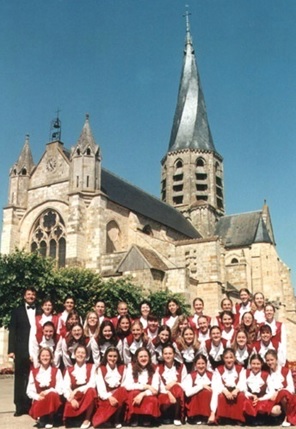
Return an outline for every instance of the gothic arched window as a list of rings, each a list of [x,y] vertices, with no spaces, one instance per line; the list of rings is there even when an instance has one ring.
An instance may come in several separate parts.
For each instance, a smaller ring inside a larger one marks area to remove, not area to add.
[[[43,212],[36,221],[33,228],[30,241],[30,248],[32,252],[37,251],[44,257],[50,257],[56,260],[59,267],[64,267],[66,262],[66,234],[64,221],[61,217],[55,210],[50,209]]]
[[[107,253],[112,253],[116,251],[120,251],[121,249],[121,234],[120,229],[116,221],[112,220],[107,224],[106,233],[107,231],[106,249]]]
[[[183,202],[183,178],[184,174],[183,169],[183,162],[181,159],[177,159],[174,165],[173,186],[173,201],[174,205],[182,204]]]
[[[217,204],[218,208],[223,209],[224,205],[223,200],[223,191],[222,170],[221,166],[217,161],[215,165],[216,186],[216,196]]]
[[[199,201],[207,201],[208,199],[208,177],[205,160],[203,158],[199,157],[196,161],[196,169],[195,173],[196,183],[196,200]]]

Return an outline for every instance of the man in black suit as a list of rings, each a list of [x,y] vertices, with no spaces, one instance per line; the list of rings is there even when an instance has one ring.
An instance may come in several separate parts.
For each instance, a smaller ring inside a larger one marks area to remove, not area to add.
[[[28,413],[31,403],[30,399],[26,396],[26,391],[30,369],[29,344],[29,338],[31,326],[35,329],[35,323],[36,307],[35,303],[36,299],[36,290],[32,287],[30,287],[25,290],[24,297],[24,303],[12,311],[11,319],[9,327],[9,333],[8,356],[14,360],[15,366],[14,389],[14,401],[16,408],[14,416],[18,416]]]

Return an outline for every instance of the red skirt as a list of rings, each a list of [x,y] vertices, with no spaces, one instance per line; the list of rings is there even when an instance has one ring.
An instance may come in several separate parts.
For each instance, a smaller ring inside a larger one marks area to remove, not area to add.
[[[271,404],[273,404],[273,401],[267,400],[258,401],[256,405],[254,406],[251,398],[245,398],[243,411],[244,409],[245,414],[255,417],[259,414],[269,414],[273,405],[271,407]]]
[[[269,410],[268,412],[270,413],[274,405],[280,405],[282,400],[285,399],[287,404],[287,408],[286,413],[287,421],[291,423],[292,425],[296,425],[296,395],[291,393],[287,390],[283,389],[278,392],[276,399],[273,401],[269,401]]]
[[[210,404],[212,396],[212,391],[210,391],[206,389],[202,389],[202,390],[186,400],[186,405],[187,415],[188,417],[201,416],[209,417],[211,412],[210,408]]]
[[[34,419],[35,419],[54,413],[56,413],[62,404],[58,393],[54,392],[50,392],[41,400],[34,400],[31,407],[29,411],[29,415]]]
[[[92,422],[92,426],[96,427],[108,421],[118,409],[119,407],[123,407],[127,402],[128,394],[124,387],[120,387],[113,392],[112,391],[112,396],[117,399],[119,405],[115,406],[111,406],[109,400],[104,400],[98,399],[97,405],[98,407],[93,417]]]
[[[158,418],[160,415],[159,405],[157,397],[152,395],[144,397],[140,405],[133,405],[133,400],[138,394],[142,392],[141,390],[133,390],[129,392],[128,393],[128,401],[127,420],[129,421],[131,417],[133,414],[142,415],[150,415],[151,417]]]
[[[294,426],[296,426],[296,395],[294,394],[292,394],[289,400],[287,407],[287,420]]]
[[[64,411],[63,415],[63,419],[75,417],[79,416],[86,411],[89,407],[94,405],[97,394],[95,389],[94,388],[90,388],[84,393],[78,392],[76,393],[74,399],[78,400],[79,406],[77,409],[74,409],[69,401],[66,402]]]
[[[179,385],[175,384],[170,391],[172,394],[180,404],[180,408],[181,420],[183,419],[184,415],[184,391]],[[165,393],[160,393],[158,397],[158,400],[160,408],[164,408],[165,409],[169,407],[175,405],[171,403],[169,399],[169,395]]]
[[[243,409],[245,397],[243,393],[240,392],[235,400],[231,401],[227,400],[224,394],[223,393],[219,394],[218,398],[217,417],[218,418],[226,418],[242,422],[245,422],[245,418],[243,413]]]
[[[283,389],[278,392],[276,397],[275,400],[269,400],[268,403],[268,411],[267,409],[268,414],[270,414],[272,410],[272,408],[276,405],[280,405],[282,400],[285,399],[287,402],[287,408],[289,408],[289,403],[292,402],[293,395],[288,391],[285,389]]]

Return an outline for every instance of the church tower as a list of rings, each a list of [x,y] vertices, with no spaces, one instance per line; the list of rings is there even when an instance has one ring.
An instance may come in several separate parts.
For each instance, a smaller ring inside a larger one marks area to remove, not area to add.
[[[31,173],[34,167],[34,164],[29,142],[29,135],[26,135],[26,137],[24,145],[20,155],[17,161],[13,166],[10,171],[9,201],[8,205],[24,209],[27,208],[27,204],[28,192],[30,181]]]
[[[188,218],[201,234],[205,237],[212,235],[217,221],[224,213],[223,159],[218,153],[215,148],[208,121],[205,103],[196,62],[192,39],[190,31],[189,16],[187,11],[186,16],[186,35],[183,66],[176,107],[168,150],[162,161],[161,186],[161,196],[162,200],[173,206],[181,212]]]
[[[73,193],[79,192],[92,193],[100,190],[101,182],[101,163],[100,148],[95,142],[89,123],[89,116],[87,113],[85,122],[79,139],[76,145],[71,152],[71,162],[70,185],[70,192]]]

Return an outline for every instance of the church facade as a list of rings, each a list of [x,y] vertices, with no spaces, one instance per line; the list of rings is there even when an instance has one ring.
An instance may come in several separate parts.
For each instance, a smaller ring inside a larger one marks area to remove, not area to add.
[[[87,114],[78,143],[68,151],[60,140],[60,123],[58,117],[53,126],[56,130],[38,163],[34,165],[28,135],[18,160],[10,170],[8,203],[3,212],[3,224],[1,246],[1,253],[12,253],[16,247],[39,252],[56,260],[58,266],[72,265],[90,268],[100,273],[104,277],[131,276],[133,281],[148,291],[168,288],[173,291],[183,293],[189,301],[198,296],[204,299],[207,311],[211,314],[218,312],[221,299],[226,295],[237,299],[239,288],[248,288],[252,293],[261,292],[278,307],[278,316],[287,323],[288,333],[295,325],[295,302],[289,269],[280,259],[277,253],[270,214],[266,202],[258,211],[232,215],[225,214],[223,167],[223,158],[216,150],[210,129],[187,16],[186,38],[183,63],[176,109],[168,149],[161,161],[161,199],[157,199],[105,169],[101,161],[101,148],[96,144]],[[295,347],[291,347],[287,355],[295,358]]]

